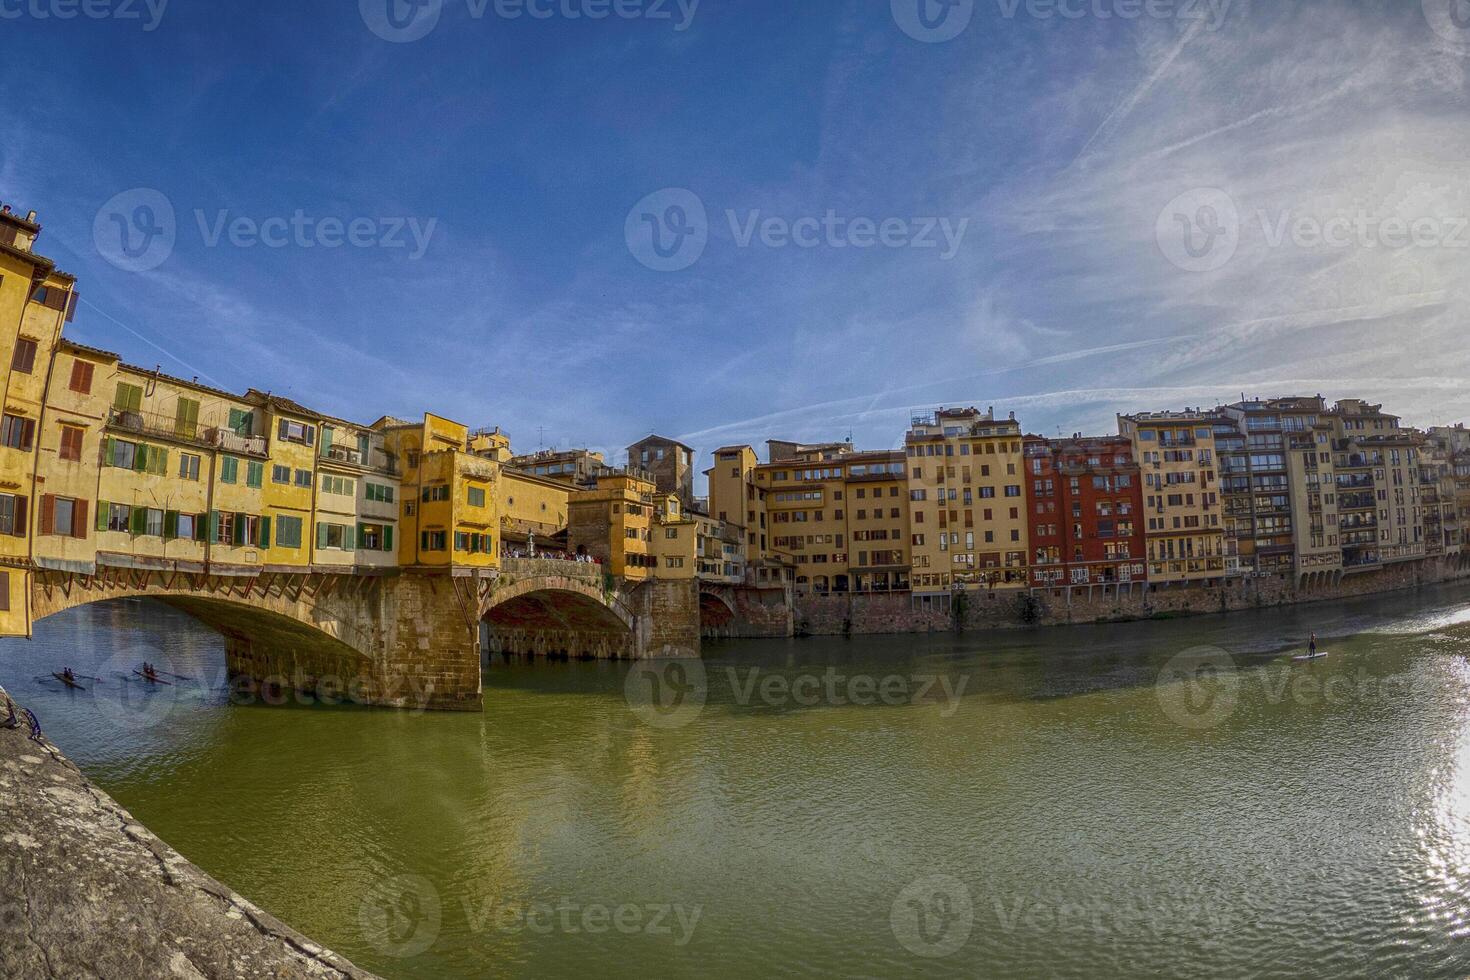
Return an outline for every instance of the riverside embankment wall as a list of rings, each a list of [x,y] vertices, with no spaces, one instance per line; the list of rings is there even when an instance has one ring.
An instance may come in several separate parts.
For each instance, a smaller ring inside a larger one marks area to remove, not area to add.
[[[1271,575],[1228,580],[1221,586],[1157,588],[1142,583],[1120,586],[1067,587],[1016,592],[1002,590],[968,593],[957,607],[945,602],[918,603],[906,592],[795,597],[793,616],[796,634],[825,635],[928,632],[953,629],[980,630],[1137,620],[1164,616],[1206,614],[1357,597],[1470,578],[1470,568],[1451,560],[1428,560],[1397,564],[1305,588],[1297,586],[1292,576]]]
[[[5,728],[11,698],[0,688],[0,908],[0,978],[203,978],[284,977],[373,979],[372,975],[292,930],[208,876],[138,823],[128,812],[94,785],[47,739],[32,740],[29,724],[18,706],[19,728]]]

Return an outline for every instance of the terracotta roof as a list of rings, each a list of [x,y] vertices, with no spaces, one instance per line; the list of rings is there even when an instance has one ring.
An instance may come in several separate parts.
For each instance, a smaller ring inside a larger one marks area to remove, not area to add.
[[[117,353],[82,344],[63,337],[59,344],[60,348],[79,351],[85,353],[118,361],[122,360]]]

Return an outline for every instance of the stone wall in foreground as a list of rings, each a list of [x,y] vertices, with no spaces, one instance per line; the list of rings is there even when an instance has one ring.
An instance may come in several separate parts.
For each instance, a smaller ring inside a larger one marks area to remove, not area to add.
[[[928,632],[956,629],[980,630],[1135,620],[1177,615],[1197,615],[1357,597],[1470,578],[1470,569],[1451,561],[1429,560],[1401,563],[1343,578],[1339,581],[1300,589],[1289,575],[1230,580],[1224,586],[1155,588],[1143,583],[1115,587],[1092,586],[1040,589],[1025,593],[999,590],[966,594],[960,611],[939,600],[926,605],[915,601],[908,592],[795,597],[794,621],[796,634],[825,635]]]
[[[0,977],[29,978],[180,978],[186,980],[247,977],[334,978],[372,980],[372,975],[302,936],[209,877],[152,834],[88,779],[49,742],[32,740],[25,722],[17,729],[0,728],[0,956]],[[0,727],[6,718],[9,696],[0,688]]]

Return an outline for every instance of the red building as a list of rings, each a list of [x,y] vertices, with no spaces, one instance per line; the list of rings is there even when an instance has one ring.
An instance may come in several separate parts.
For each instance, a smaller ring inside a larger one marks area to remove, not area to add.
[[[1116,436],[1049,440],[1038,436],[1027,436],[1024,441],[1033,586],[1090,585],[1145,581],[1145,548],[1142,481],[1130,439]]]

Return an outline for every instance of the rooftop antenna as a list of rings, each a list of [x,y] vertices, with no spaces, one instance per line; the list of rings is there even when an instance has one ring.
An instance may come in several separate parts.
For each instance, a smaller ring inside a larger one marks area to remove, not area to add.
[[[538,451],[545,448],[544,436],[545,428],[544,426],[538,426]]]

